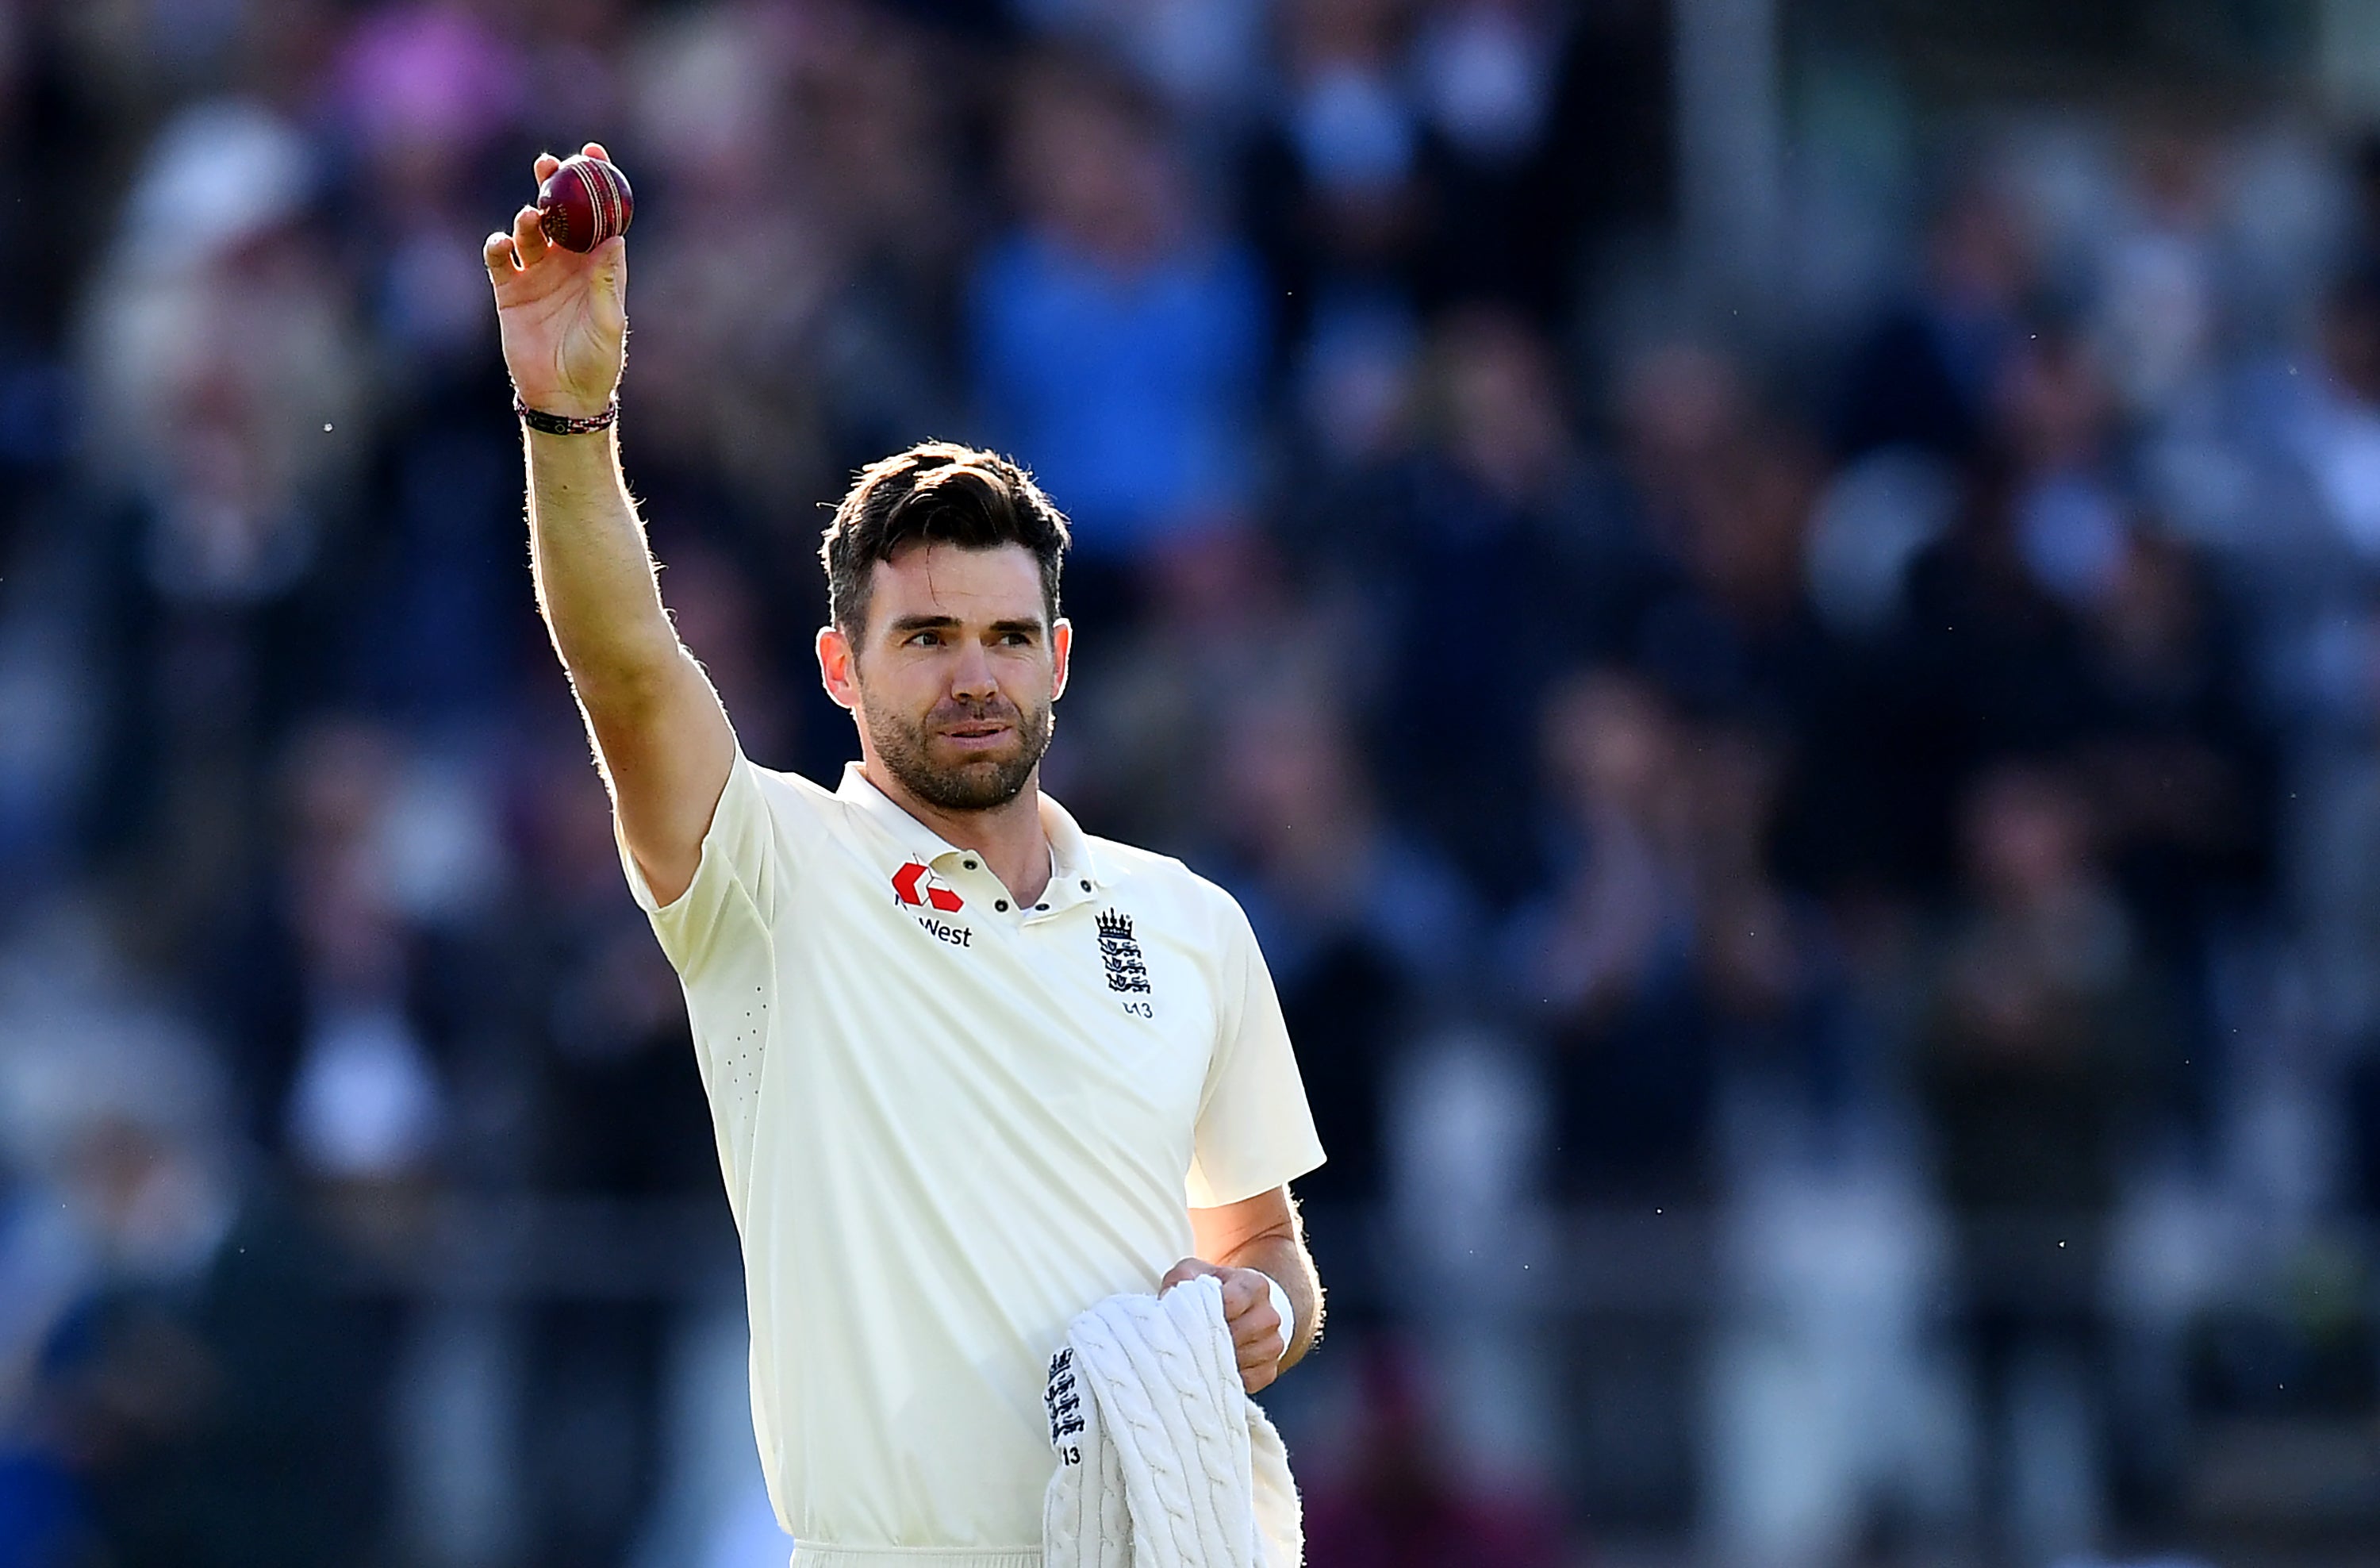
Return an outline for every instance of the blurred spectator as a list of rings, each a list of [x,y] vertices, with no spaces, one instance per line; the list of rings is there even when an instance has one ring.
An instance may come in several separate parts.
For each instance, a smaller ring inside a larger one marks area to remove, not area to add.
[[[1958,799],[1964,781],[1996,757],[2058,755],[2082,735],[2090,711],[2082,629],[2073,613],[2044,589],[2024,564],[2011,513],[2013,478],[2004,463],[1986,456],[1971,468],[1953,526],[1911,562],[1902,620],[1889,648],[1870,662],[1877,709],[1874,732],[1860,756],[1871,808],[1856,853],[1900,886],[1937,890],[1951,880],[1958,863]]]
[[[482,8],[419,2],[378,7],[359,18],[327,73],[328,102],[318,105],[350,177],[334,181],[326,205],[372,334],[375,413],[402,422],[404,440],[370,446],[371,527],[343,556],[339,584],[358,602],[331,699],[451,732],[494,723],[517,621],[517,555],[504,536],[514,511],[515,442],[480,411],[505,402],[479,250],[485,235],[511,206],[497,196],[497,150],[513,148],[544,72],[571,52],[566,32],[548,19],[534,30],[537,47],[524,50],[500,30],[502,18]],[[593,113],[609,94],[607,71],[589,69],[583,53],[569,99]],[[570,7],[584,18],[604,7]]]
[[[1365,494],[1389,481],[1399,462],[1409,459],[1415,434],[1422,343],[1418,325],[1403,312],[1378,304],[1337,313],[1317,330],[1287,388],[1297,411],[1293,468],[1314,467],[1319,492],[1307,515],[1286,520],[1301,533],[1314,528],[1315,515],[1360,509],[1362,503],[1336,492],[1344,490]]]
[[[1543,891],[1514,919],[1509,935],[1514,1001],[1554,1051],[1553,1168],[1560,1196],[1682,1203],[1702,1195],[1717,1069],[1699,961],[1703,918],[1691,795],[1679,786],[1691,753],[1678,719],[1651,687],[1616,672],[1596,672],[1573,678],[1548,695],[1543,733],[1554,814],[1545,845]]]
[[[623,390],[635,403],[661,496],[680,500],[682,487],[701,483],[731,504],[819,483],[825,465],[801,344],[834,286],[832,237],[815,216],[810,175],[755,181],[750,173],[785,146],[798,158],[808,144],[789,89],[798,44],[784,15],[752,6],[696,9],[650,28],[634,56],[632,134],[646,151],[636,174],[648,202],[673,205],[681,222],[638,233],[633,296],[641,338],[636,381]]]
[[[1833,930],[1820,906],[1790,889],[1777,876],[1774,849],[1786,779],[1783,759],[1750,727],[1712,727],[1702,734],[1682,784],[1692,804],[1703,915],[1700,962],[1718,1069],[1737,1098],[1756,1100],[1766,1122],[1754,1134],[1778,1139],[1786,1147],[1764,1152],[1823,1163],[1844,1156],[1848,1141],[1871,1133],[1858,1120],[1873,1114],[1875,1063]]]
[[[1299,1052],[1300,1068],[1330,1155],[1329,1177],[1318,1171],[1299,1185],[1301,1193],[1317,1203],[1377,1204],[1386,1185],[1380,1149],[1385,1088],[1400,1054],[1415,1037],[1464,1002],[1478,911],[1466,888],[1427,845],[1386,821],[1362,773],[1346,717],[1324,702],[1283,694],[1247,702],[1229,719],[1216,760],[1216,813],[1229,848],[1232,882],[1257,930]]]
[[[835,480],[915,438],[909,432],[947,426],[964,408],[960,355],[953,350],[970,258],[968,240],[986,217],[991,192],[968,189],[965,180],[987,180],[989,171],[961,162],[961,138],[980,126],[941,85],[965,67],[962,45],[854,6],[833,26],[817,26],[805,40],[796,79],[801,137],[814,147],[815,221],[824,231],[840,271],[836,292],[796,355],[818,379],[822,432]],[[794,530],[806,545],[814,543],[803,526]]]
[[[1078,662],[1064,703],[1061,735],[1044,766],[1052,790],[1123,836],[1189,854],[1230,829],[1217,818],[1212,786],[1217,745],[1237,706],[1301,688],[1343,689],[1353,676],[1342,614],[1302,598],[1274,541],[1246,528],[1226,528],[1172,539],[1158,553],[1141,623],[1125,638],[1077,638]]]
[[[2092,1326],[2103,1234],[2129,1155],[2143,1147],[2167,1098],[2171,1042],[2132,928],[2100,867],[2087,800],[2066,776],[2038,766],[2009,765],[1984,774],[1967,797],[1963,817],[1967,897],[1928,981],[1918,1071],[1943,1196],[1958,1222],[1968,1292],[1969,1346],[1987,1422],[1985,1502],[2012,1550],[2082,1543],[2046,1538],[2077,1528],[2076,1498],[2088,1523],[2102,1472],[2097,1345]],[[2086,1466],[2047,1488],[2034,1458],[2046,1453]]]
[[[1569,1193],[1686,1201],[1704,1191],[1718,1092],[1728,1080],[1763,1097],[1770,1116],[1800,1114],[1811,1135],[1841,1112],[1851,1073],[1841,978],[1832,972],[1815,916],[1772,880],[1767,845],[1776,814],[1777,762],[1747,732],[1690,728],[1649,685],[1602,671],[1574,677],[1549,695],[1545,731],[1553,811],[1545,843],[1547,888],[1515,918],[1509,939],[1516,1001],[1555,1050],[1556,1183]]]
[[[1160,111],[1120,79],[1062,55],[1034,60],[1019,75],[1013,102],[1011,170],[1022,223],[985,253],[971,285],[973,371],[979,413],[995,445],[1023,454],[1076,525],[1069,602],[1093,622],[1119,609],[1130,566],[1166,536],[1214,523],[1248,501],[1255,475],[1249,418],[1265,357],[1265,294],[1253,256],[1210,226]]]
[[[1678,581],[1645,608],[1632,650],[1643,666],[1694,708],[1782,729],[1813,715],[1832,675],[1833,649],[1807,598],[1803,560],[1817,475],[1813,455],[1791,431],[1749,422],[1719,444],[1700,453],[1674,495],[1671,548]]]
[[[319,439],[352,410],[358,387],[346,300],[299,239],[314,177],[312,151],[296,129],[260,105],[226,101],[190,109],[161,135],[129,199],[88,317],[87,339],[93,407],[91,456],[103,482],[136,495],[149,511],[136,551],[147,584],[166,602],[248,606],[282,595],[315,558],[322,486],[353,450],[350,444]]]
[[[1417,311],[1434,205],[1423,157],[1425,126],[1405,67],[1407,20],[1396,0],[1294,0],[1278,12],[1276,46],[1283,80],[1268,126],[1252,146],[1244,177],[1252,231],[1285,296],[1284,343],[1327,338],[1342,313],[1385,311],[1408,318]]]
[[[368,1322],[338,1296],[335,1263],[272,1186],[243,1169],[225,1123],[223,1087],[198,1042],[153,1015],[56,1015],[18,1083],[18,1112],[34,1132],[33,1161],[91,1247],[91,1269],[75,1303],[52,1328],[31,1389],[32,1430],[65,1467],[108,1561],[130,1565],[307,1564],[354,1558],[357,1542],[374,1538],[382,1469]]]
[[[495,1160],[491,1175],[517,1163],[516,1131],[457,1117],[451,1076],[462,1064],[480,1064],[496,991],[489,982],[502,954],[487,918],[505,895],[508,872],[490,801],[470,772],[410,752],[389,730],[355,719],[320,719],[292,736],[279,775],[279,841],[269,869],[194,955],[211,1011],[239,1047],[234,1064],[250,1134],[336,1199],[357,1242],[407,1245],[407,1212],[425,1182],[451,1159]]]
[[[1374,747],[1394,748],[1401,763],[1390,774],[1390,804],[1439,839],[1488,896],[1507,900],[1535,882],[1527,825],[1535,792],[1525,736],[1548,684],[1564,665],[1621,652],[1658,565],[1617,511],[1577,442],[1549,345],[1517,316],[1486,309],[1455,313],[1437,327],[1420,390],[1420,450],[1386,470],[1357,476],[1312,520],[1320,570],[1356,586],[1366,615],[1378,617],[1387,653],[1373,702]],[[1424,714],[1438,730],[1429,747],[1405,746],[1408,727]]]
[[[329,1181],[370,1184],[420,1174],[434,1153],[445,1114],[440,1083],[416,1018],[417,936],[405,906],[391,792],[400,765],[385,737],[362,725],[326,725],[305,737],[290,761],[291,851],[284,916],[304,1009],[284,1107],[285,1144],[300,1168]]]
[[[2086,626],[2086,654],[2100,708],[2079,758],[2095,797],[2109,869],[2158,953],[2193,971],[2207,956],[2196,944],[2258,906],[2270,871],[2272,769],[2271,735],[2256,707],[2240,628],[2204,559],[2168,534],[2143,530],[2129,537],[2109,588]]]
[[[457,387],[480,383],[494,334],[477,267],[479,245],[487,229],[480,197],[484,158],[524,105],[527,78],[522,60],[468,8],[440,4],[397,4],[372,12],[351,34],[334,77],[337,110],[362,167],[358,188],[372,199],[346,216],[347,233],[366,242],[358,252],[386,378],[394,390],[433,403]]]
[[[1955,1209],[1971,1221],[1999,1211],[2039,1211],[2087,1221],[2112,1202],[2121,1156],[2157,1101],[2161,1015],[2141,966],[2135,932],[2102,869],[2087,800],[2069,779],[2045,767],[2008,765],[1985,773],[1967,796],[1963,817],[1967,895],[1931,984],[1923,1059],[1930,1114],[1941,1136],[1941,1183]]]
[[[1885,316],[1853,355],[1847,370],[1834,435],[1839,451],[1852,458],[1878,447],[1904,445],[1930,451],[1956,463],[1981,440],[2004,358],[2018,340],[2021,310],[2034,286],[2031,237],[2016,207],[1985,179],[1954,181],[1927,234],[1921,283],[1912,298]]]
[[[651,151],[650,187],[677,219],[638,247],[638,295],[642,347],[635,395],[654,459],[655,492],[713,529],[744,519],[779,537],[788,567],[814,572],[815,528],[807,501],[839,488],[842,474],[955,414],[945,341],[966,207],[947,146],[953,115],[923,42],[893,19],[856,6],[822,6],[805,12],[738,6],[697,10],[654,24],[634,58],[638,133]],[[777,177],[755,180],[760,166],[780,167]]]
[[[521,814],[537,940],[522,955],[529,975],[530,1026],[542,1045],[532,1172],[540,1184],[569,1195],[710,1197],[717,1179],[717,1160],[678,990],[665,962],[656,968],[647,929],[612,895],[620,874],[608,799],[579,757],[558,748],[529,770]]]
[[[1631,357],[1614,379],[1613,413],[1619,461],[1626,479],[1639,524],[1648,540],[1671,554],[1687,548],[1688,516],[1703,473],[1745,440],[1756,418],[1755,400],[1742,366],[1732,358],[1698,341],[1681,340],[1654,343]]]
[[[167,950],[220,916],[251,865],[261,764],[278,729],[327,675],[320,652],[338,537],[348,529],[357,442],[347,433],[362,393],[348,298],[304,235],[314,153],[297,129],[260,105],[221,101],[186,110],[161,133],[135,184],[89,303],[83,336],[91,397],[85,511],[97,518],[110,599],[100,614],[110,720],[104,776],[91,818],[103,850],[157,855],[164,869],[142,914]]]
[[[2010,504],[2019,551],[2027,569],[2043,589],[2070,604],[2084,605],[2108,590],[2131,521],[2118,475],[2111,471],[2116,407],[2102,368],[2088,340],[2054,327],[2033,335],[2007,359],[1998,395],[1998,423],[2016,468]]]
[[[1555,115],[1567,34],[1575,24],[1572,8],[1538,0],[1444,0],[1420,10],[1412,68],[1424,121],[1431,128],[1439,190],[1429,284],[1439,298],[1506,300],[1545,322],[1557,316],[1574,259],[1568,225],[1574,215],[1547,176],[1547,134]]]

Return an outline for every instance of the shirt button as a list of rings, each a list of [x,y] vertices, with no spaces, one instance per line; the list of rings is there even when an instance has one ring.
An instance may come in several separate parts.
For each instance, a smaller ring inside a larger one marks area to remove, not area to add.
[[[1006,900],[997,900],[995,904],[996,910],[1000,912],[1007,912],[1009,906]]]
[[[1083,892],[1087,893],[1092,890],[1092,884],[1087,880],[1080,881],[1080,887]]]
[[[1036,911],[1046,911],[1049,907],[1048,903],[1041,903],[1035,906]]]
[[[971,871],[978,869],[978,862],[973,859],[967,859],[963,862],[964,869]]]

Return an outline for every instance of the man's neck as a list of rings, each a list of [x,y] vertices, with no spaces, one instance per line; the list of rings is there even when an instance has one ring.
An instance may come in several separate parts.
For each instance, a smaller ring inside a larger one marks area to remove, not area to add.
[[[1039,808],[1038,768],[1016,796],[1001,806],[976,811],[953,811],[940,808],[917,797],[885,768],[865,756],[860,765],[863,775],[887,798],[955,847],[976,851],[1021,907],[1038,902],[1051,877],[1052,854]]]

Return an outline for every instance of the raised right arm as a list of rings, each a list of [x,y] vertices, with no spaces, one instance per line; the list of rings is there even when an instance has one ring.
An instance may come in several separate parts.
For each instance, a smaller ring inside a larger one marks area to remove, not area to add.
[[[669,904],[691,883],[712,815],[735,759],[735,739],[714,689],[678,638],[662,604],[647,541],[619,465],[614,430],[588,434],[552,435],[525,431],[532,565],[539,607],[572,683],[629,850],[656,898]],[[495,294],[504,351],[516,390],[530,407],[564,416],[589,417],[608,407],[619,382],[625,353],[625,241],[616,237],[583,255],[549,245],[539,227],[536,210],[524,206],[508,231],[490,236],[484,253]],[[556,163],[548,155],[536,163],[540,181]]]

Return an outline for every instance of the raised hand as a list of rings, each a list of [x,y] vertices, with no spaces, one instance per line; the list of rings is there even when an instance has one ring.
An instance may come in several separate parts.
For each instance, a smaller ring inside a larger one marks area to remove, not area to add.
[[[532,204],[516,212],[511,230],[490,235],[483,254],[494,290],[503,350],[516,391],[530,407],[569,418],[599,414],[612,401],[625,362],[626,265],[624,238],[614,237],[582,255],[548,242]],[[535,177],[541,183],[561,161],[545,153],[534,164]],[[583,149],[589,157],[609,160],[602,146],[589,141]]]

